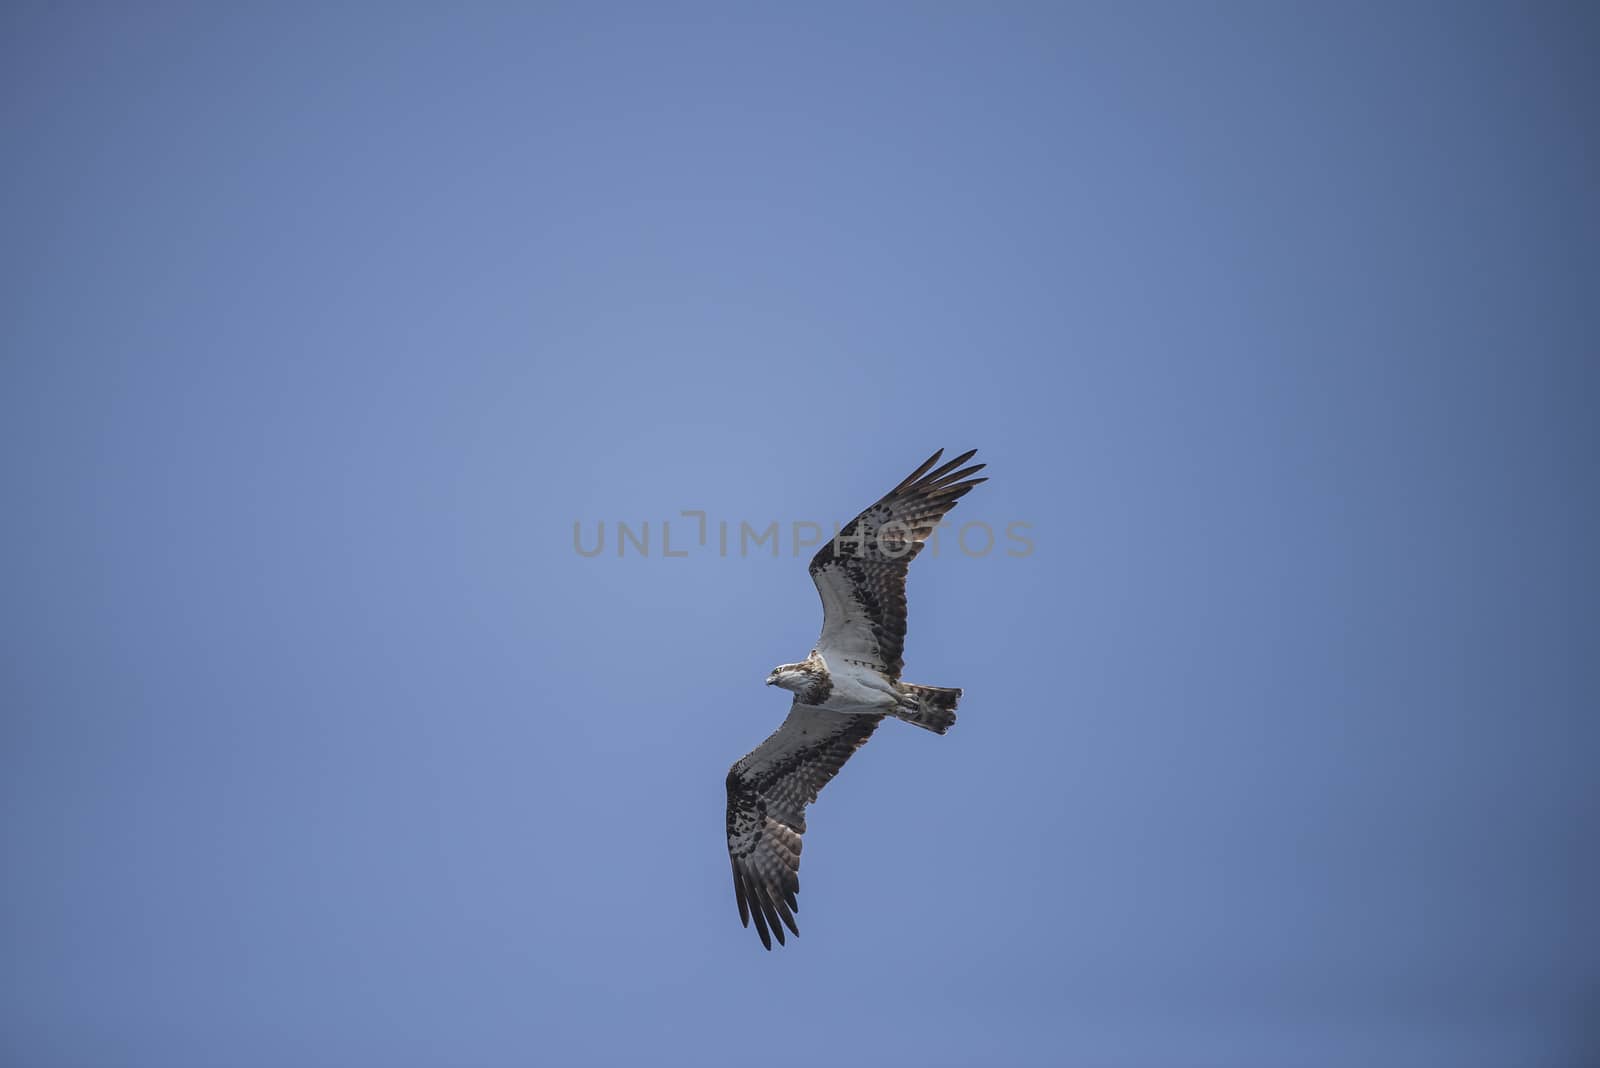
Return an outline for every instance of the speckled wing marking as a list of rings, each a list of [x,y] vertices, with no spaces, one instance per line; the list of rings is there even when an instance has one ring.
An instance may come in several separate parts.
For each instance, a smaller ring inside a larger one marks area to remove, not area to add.
[[[961,468],[977,451],[971,450],[936,468],[942,448],[875,504],[861,513],[815,555],[809,569],[824,604],[824,626],[817,650],[832,664],[841,659],[873,668],[896,680],[902,671],[907,606],[905,588],[908,567],[938,523],[960,498],[987,478],[969,478],[986,465]]]
[[[727,777],[727,837],[737,903],[742,923],[748,928],[752,916],[763,945],[769,950],[774,933],[780,945],[785,943],[784,926],[798,936],[796,921],[799,859],[805,827],[805,808],[875,730],[882,716],[836,713],[796,703],[782,725],[758,747],[733,765]]]

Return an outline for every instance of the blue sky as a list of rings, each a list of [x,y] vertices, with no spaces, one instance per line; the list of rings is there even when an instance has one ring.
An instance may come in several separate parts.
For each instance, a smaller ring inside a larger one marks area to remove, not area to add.
[[[697,6],[10,6],[0,13],[0,260],[5,298],[1,376],[0,1060],[35,1066],[526,1065],[1579,1065],[1597,1052],[1596,649],[1596,18],[1583,5]],[[959,726],[945,738],[888,723],[811,809],[799,940],[769,955],[737,922],[723,841],[723,774],[785,714],[764,673],[812,647],[821,613],[799,559],[577,555],[572,524],[659,522],[692,508],[732,522],[845,521],[937,447],[979,447],[991,474],[955,517],[1032,526],[1032,555],[922,558],[912,572],[907,677],[966,689]]]

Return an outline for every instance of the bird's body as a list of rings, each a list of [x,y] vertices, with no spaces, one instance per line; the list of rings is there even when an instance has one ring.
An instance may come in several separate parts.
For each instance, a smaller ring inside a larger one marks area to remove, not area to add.
[[[956,500],[985,479],[970,477],[985,465],[962,468],[975,449],[935,469],[941,449],[885,496],[850,523],[814,556],[809,569],[825,608],[820,640],[805,660],[775,667],[766,682],[795,693],[789,716],[773,735],[729,769],[727,835],[738,908],[746,927],[753,917],[763,943],[769,950],[773,934],[782,945],[785,925],[797,935],[798,871],[806,807],[888,715],[942,735],[953,725],[961,690],[904,683],[899,680],[906,623],[905,577],[910,562]]]
[[[882,714],[898,703],[899,696],[892,681],[872,666],[839,657],[833,665],[815,649],[805,661],[795,664],[780,665],[769,678],[769,684],[793,691],[798,700],[805,705],[843,713]]]

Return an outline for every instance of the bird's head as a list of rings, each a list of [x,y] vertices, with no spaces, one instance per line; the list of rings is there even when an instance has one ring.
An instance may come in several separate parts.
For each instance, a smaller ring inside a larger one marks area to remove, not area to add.
[[[767,685],[779,687],[789,691],[799,693],[814,685],[827,674],[817,655],[813,654],[807,660],[799,663],[781,664],[774,668],[766,679]]]
[[[774,668],[766,679],[766,684],[797,692],[809,684],[809,678],[801,669],[801,665],[793,664],[784,664]]]

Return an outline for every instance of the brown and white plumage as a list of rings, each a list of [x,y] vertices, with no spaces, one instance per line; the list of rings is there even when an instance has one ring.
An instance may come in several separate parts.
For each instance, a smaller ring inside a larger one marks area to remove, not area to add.
[[[797,935],[798,873],[806,808],[888,714],[942,735],[954,722],[959,690],[900,683],[906,622],[905,580],[909,565],[945,514],[983,478],[971,478],[984,464],[963,468],[975,449],[939,466],[941,449],[875,504],[861,513],[813,558],[809,569],[824,604],[824,624],[819,642],[806,661],[778,666],[767,681],[796,693],[789,715],[779,729],[731,768],[727,780],[727,836],[738,910],[745,927],[753,918],[763,945],[770,950],[773,935],[784,945],[784,928]]]
[[[875,730],[883,717],[835,712],[808,706],[795,701],[786,720],[769,738],[731,768],[727,780],[727,836],[740,919],[747,927],[753,915],[762,943],[771,949],[769,930],[784,944],[784,925],[798,935],[796,922],[799,860],[805,828],[805,808]]]
[[[970,478],[986,465],[961,466],[977,452],[973,449],[934,469],[943,451],[939,450],[880,500],[860,514],[814,556],[809,569],[824,604],[824,626],[818,649],[827,657],[829,649],[897,679],[903,667],[902,651],[906,629],[906,577],[909,566],[937,525],[962,496],[987,478]]]

